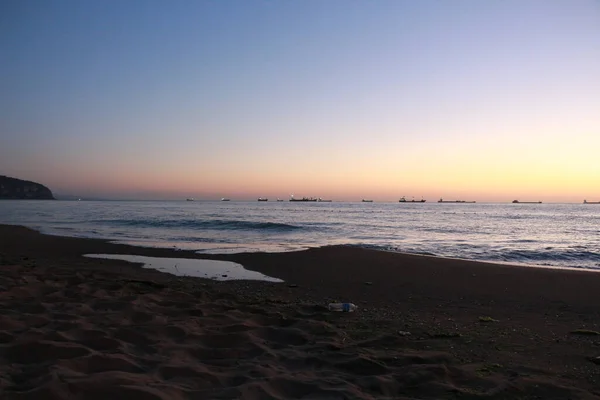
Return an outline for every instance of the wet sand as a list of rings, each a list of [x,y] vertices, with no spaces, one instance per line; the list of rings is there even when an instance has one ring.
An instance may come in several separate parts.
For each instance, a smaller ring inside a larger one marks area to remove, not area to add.
[[[339,246],[276,254],[198,255],[193,252],[133,247],[97,240],[46,236],[22,227],[0,225],[0,399],[283,399],[294,398],[317,399],[600,399],[600,278],[599,273],[519,267],[393,253]],[[207,258],[241,263],[245,268],[283,279],[285,283],[250,281],[219,281],[175,276],[121,261],[85,258],[82,254],[129,254],[158,257]],[[360,307],[356,313],[330,313],[325,306],[333,300],[352,301]]]

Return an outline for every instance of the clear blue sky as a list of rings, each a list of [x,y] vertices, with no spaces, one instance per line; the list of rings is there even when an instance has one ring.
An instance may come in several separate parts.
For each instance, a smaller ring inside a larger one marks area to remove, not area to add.
[[[597,152],[600,147],[600,1],[457,0],[453,1],[56,1],[4,0],[0,5],[0,173],[39,181],[62,193],[134,197],[235,197],[310,195],[350,200],[365,197],[394,200],[400,196],[461,197],[494,200],[531,197],[562,201],[599,197],[600,165]]]

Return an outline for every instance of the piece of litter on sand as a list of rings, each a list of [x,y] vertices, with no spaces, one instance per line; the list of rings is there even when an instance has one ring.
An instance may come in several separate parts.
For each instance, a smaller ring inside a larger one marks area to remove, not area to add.
[[[330,303],[328,306],[329,311],[344,312],[353,312],[359,308],[354,304],[352,303]]]

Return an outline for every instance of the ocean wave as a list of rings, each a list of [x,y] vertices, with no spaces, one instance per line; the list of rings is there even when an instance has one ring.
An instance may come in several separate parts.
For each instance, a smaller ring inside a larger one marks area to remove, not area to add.
[[[568,262],[587,261],[600,262],[600,253],[583,250],[575,250],[568,249],[564,250],[544,251],[536,250],[516,250],[504,251],[501,253],[488,255],[490,260],[529,262],[558,262]]]
[[[403,246],[365,243],[351,243],[346,246],[403,253],[455,258],[475,260],[475,261],[511,263],[523,265],[544,266],[555,268],[564,268],[591,269],[593,270],[600,269],[600,253],[586,250],[572,249],[563,249],[545,248],[546,251],[536,250],[479,249],[470,245],[454,245],[455,249],[462,249],[459,251],[453,251],[449,248],[441,249],[438,251],[430,251],[413,246]]]
[[[174,228],[197,229],[230,230],[268,231],[283,232],[304,229],[303,227],[296,225],[265,221],[254,221],[232,220],[221,219],[209,220],[171,219],[158,219],[154,220],[146,219],[113,219],[109,220],[97,220],[93,223],[121,226],[157,228]]]
[[[418,230],[425,232],[437,233],[446,234],[452,234],[463,235],[468,234],[473,232],[467,228],[456,228],[456,229],[448,227],[419,227]],[[488,235],[489,233],[482,230],[477,234],[484,235]]]
[[[208,238],[204,237],[184,236],[179,236],[177,237],[169,237],[168,239],[169,241],[178,242],[202,243],[219,244],[225,244],[236,243],[233,241],[221,238]]]

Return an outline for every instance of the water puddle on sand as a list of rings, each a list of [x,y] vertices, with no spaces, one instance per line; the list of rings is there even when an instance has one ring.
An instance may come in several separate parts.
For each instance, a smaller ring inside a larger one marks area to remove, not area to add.
[[[221,281],[230,280],[258,280],[272,282],[283,282],[283,280],[265,275],[258,272],[247,270],[241,265],[233,262],[201,259],[169,258],[163,258],[132,255],[102,254],[86,254],[84,257],[120,260],[137,263],[142,263],[144,268],[153,269],[179,276],[184,276],[197,277],[217,280]]]

